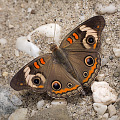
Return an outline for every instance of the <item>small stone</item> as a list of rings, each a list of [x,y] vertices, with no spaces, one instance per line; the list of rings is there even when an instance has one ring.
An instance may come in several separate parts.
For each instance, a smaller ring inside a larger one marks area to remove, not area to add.
[[[100,81],[104,81],[102,80],[106,77],[105,76],[104,74],[98,74],[96,78]]]
[[[19,56],[19,51],[15,49],[15,55],[18,56]]]
[[[42,100],[38,102],[37,105],[37,109],[40,110],[43,106],[45,104],[44,100]]]
[[[120,75],[120,73],[118,72],[114,72],[113,76],[115,77],[119,77]]]
[[[8,75],[8,72],[3,72],[2,76],[5,77],[9,76]]]
[[[101,61],[101,66],[103,66],[107,64],[108,60],[106,58],[102,58]]]
[[[56,99],[52,101],[51,104],[52,105],[64,105],[62,104],[67,105],[67,101],[64,99]]]
[[[97,115],[102,115],[106,112],[107,108],[107,105],[104,105],[100,103],[95,103],[93,104],[94,110],[99,114]]]
[[[118,48],[113,48],[113,51],[116,57],[120,57],[120,49]]]
[[[31,10],[31,14],[35,14],[37,12],[35,10]]]
[[[10,24],[7,26],[11,29],[13,29],[15,27],[11,24]]]
[[[28,8],[27,12],[30,13],[31,13],[32,9],[33,8]]]
[[[11,114],[16,108],[17,107],[13,105],[9,98],[10,94],[11,94],[8,88],[7,88],[3,86],[4,87],[0,86],[0,117],[2,113],[3,114],[6,115],[7,114]]]
[[[11,61],[9,61],[8,60],[7,65],[10,65],[11,63]]]
[[[18,106],[21,105],[22,105],[22,101],[19,99],[21,98],[19,98],[15,95],[10,96],[9,98],[13,104]]]
[[[109,114],[107,113],[106,113],[102,116],[102,120],[108,120],[108,118]]]
[[[116,110],[115,106],[111,104],[111,105],[108,106],[108,110],[110,115],[110,117],[116,114]]]
[[[109,117],[108,120],[119,120],[118,116],[116,115],[114,117],[113,115],[110,119]]]
[[[0,57],[2,57],[2,54],[0,54]]]
[[[107,82],[103,81],[99,82],[95,82],[91,85],[91,89],[93,93],[93,98],[94,102],[98,103],[102,103],[103,104],[108,105],[116,101],[117,99],[117,94],[115,90],[111,88]]]
[[[38,111],[32,110],[31,115],[31,117],[35,115],[37,112]]]
[[[113,56],[109,56],[109,59],[112,60],[113,60]]]
[[[7,43],[7,40],[3,38],[0,39],[0,44],[3,45]]]
[[[27,120],[27,110],[28,112],[27,108],[22,108],[15,110],[15,112],[10,115],[8,119],[9,120]]]

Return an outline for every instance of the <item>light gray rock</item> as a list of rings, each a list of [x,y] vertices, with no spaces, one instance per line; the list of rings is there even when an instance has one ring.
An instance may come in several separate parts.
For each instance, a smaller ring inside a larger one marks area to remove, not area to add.
[[[30,120],[71,120],[73,119],[69,116],[66,105],[57,105],[59,106],[55,105],[53,106],[52,106],[48,108],[44,108],[40,110],[33,116],[28,119]]]
[[[22,105],[22,102],[20,98],[19,99],[16,95],[12,95],[9,97],[12,103],[17,106]]]
[[[106,105],[108,105],[116,101],[117,99],[117,95],[116,91],[112,88],[111,88],[107,82],[103,81],[99,82],[95,82],[91,85],[91,89],[93,93],[93,99],[95,103],[102,103]]]
[[[104,105],[100,103],[95,103],[93,104],[94,110],[99,114],[97,115],[102,115],[106,112],[107,108],[107,105]]]
[[[108,120],[108,118],[109,114],[107,113],[106,113],[102,116],[102,120]]]
[[[101,66],[103,66],[107,64],[108,60],[107,58],[102,58],[101,61]]]
[[[108,110],[110,115],[110,117],[116,114],[116,110],[115,106],[111,104],[111,105],[108,106]]]
[[[62,104],[67,105],[67,101],[64,99],[56,99],[52,101],[51,104],[52,105],[64,105]]]
[[[113,48],[113,51],[116,57],[120,57],[120,48]]]
[[[107,120],[119,120],[118,116],[116,115],[114,116],[113,116]]]
[[[11,114],[17,107],[13,105],[9,98],[10,94],[9,89],[5,88],[4,88],[0,86],[0,116],[3,115],[7,114]]]
[[[28,112],[27,108],[19,108],[21,109],[16,109],[14,113],[13,113],[9,116],[8,120],[27,120],[27,110]]]
[[[45,104],[44,100],[42,100],[38,102],[37,105],[37,109],[40,110],[43,106]]]

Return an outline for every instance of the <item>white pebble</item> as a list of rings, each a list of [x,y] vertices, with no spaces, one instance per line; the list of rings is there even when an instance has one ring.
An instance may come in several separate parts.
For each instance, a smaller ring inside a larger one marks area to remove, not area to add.
[[[119,120],[118,116],[116,115],[114,117],[113,115],[110,119],[109,117],[108,120]]]
[[[27,12],[30,13],[31,13],[32,9],[33,8],[28,8]]]
[[[96,78],[100,81],[103,81],[105,77],[105,74],[98,74]]]
[[[21,108],[16,110],[15,111],[15,112],[10,115],[8,119],[9,120],[26,120],[27,114],[27,110],[28,112],[27,108]]]
[[[11,24],[10,24],[7,26],[11,29],[15,27]]]
[[[0,57],[2,57],[2,54],[0,54]]]
[[[7,43],[7,40],[3,38],[0,39],[0,44],[3,45]]]
[[[99,114],[97,115],[102,115],[106,112],[107,108],[107,105],[104,105],[100,103],[95,103],[93,104],[94,110]]]
[[[61,26],[59,26],[59,25],[54,23],[50,23],[50,24],[43,25],[35,29],[35,30],[28,34],[27,38],[29,38],[27,39],[31,41],[31,36],[35,33],[37,32],[39,34],[45,36],[49,38],[53,38],[52,39],[54,38],[55,41],[54,41],[57,45],[59,43],[61,32]]]
[[[8,76],[8,72],[3,72],[2,75],[4,77]]]
[[[106,13],[111,14],[116,12],[117,11],[117,7],[114,6],[116,5],[111,4],[108,6],[103,6],[100,4],[96,4],[96,8],[95,6],[97,12],[100,14],[105,14]]]
[[[35,115],[37,112],[38,111],[32,110],[30,117],[31,115],[31,117]]]
[[[67,101],[64,99],[56,99],[52,101],[51,104],[52,105],[67,105]]]
[[[103,66],[107,64],[108,60],[107,58],[102,58],[101,61],[101,66]]]
[[[111,104],[111,105],[108,106],[108,110],[110,115],[110,117],[116,114],[116,110],[115,106]]]
[[[120,48],[113,48],[113,51],[116,57],[120,57]]]
[[[34,57],[38,57],[39,55],[39,51],[40,51],[38,47],[32,43],[27,41],[27,37],[23,36],[22,36],[18,38],[17,37],[16,46],[17,49],[27,53],[28,54]]]
[[[19,56],[19,51],[15,49],[15,55],[18,56]]]
[[[40,110],[43,106],[45,104],[44,100],[42,100],[38,102],[37,105],[37,109]]]
[[[115,90],[111,88],[107,82],[103,81],[99,82],[95,82],[91,85],[91,89],[93,93],[93,99],[95,103],[102,103],[106,105],[108,105],[115,102],[117,98],[117,94]]]
[[[106,113],[102,116],[102,120],[108,120],[109,115],[110,114]]]

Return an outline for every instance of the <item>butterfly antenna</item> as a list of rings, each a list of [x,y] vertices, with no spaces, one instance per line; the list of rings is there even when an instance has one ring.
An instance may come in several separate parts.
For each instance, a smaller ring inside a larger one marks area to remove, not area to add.
[[[55,42],[55,38],[56,26],[56,19],[54,19],[55,24],[54,31],[53,44]]]

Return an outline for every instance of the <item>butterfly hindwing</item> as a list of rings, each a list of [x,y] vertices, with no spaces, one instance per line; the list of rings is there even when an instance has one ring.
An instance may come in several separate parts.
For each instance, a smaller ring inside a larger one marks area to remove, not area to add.
[[[98,52],[77,52],[73,51],[75,52],[69,52],[68,54],[68,58],[77,73],[78,78],[80,83],[85,87],[88,87],[97,75],[99,71],[100,67],[100,57]]]
[[[49,76],[48,87],[47,91],[50,96],[57,98],[63,97],[67,97],[72,96],[76,94],[80,94],[82,90],[82,88],[81,84],[68,73],[61,64],[55,63],[53,62],[51,71],[50,72]]]

